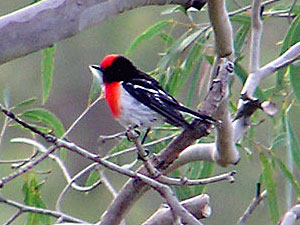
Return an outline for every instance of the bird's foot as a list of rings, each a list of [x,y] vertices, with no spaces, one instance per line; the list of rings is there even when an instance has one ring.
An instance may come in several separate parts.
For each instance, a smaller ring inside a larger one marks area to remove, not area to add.
[[[126,132],[125,133],[128,141],[132,142],[134,138],[135,139],[140,138],[138,137],[142,134],[141,133],[137,128],[128,128]]]

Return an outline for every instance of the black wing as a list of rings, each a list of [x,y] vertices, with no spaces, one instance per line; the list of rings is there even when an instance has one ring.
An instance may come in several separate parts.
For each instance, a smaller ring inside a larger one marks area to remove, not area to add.
[[[125,89],[134,97],[139,101],[150,108],[163,116],[167,122],[175,126],[188,127],[189,125],[185,120],[179,111],[178,107],[180,107],[179,103],[173,97],[163,90],[157,81],[152,78],[147,77],[149,76],[145,76],[142,78],[134,78],[128,82],[124,81],[122,84]]]

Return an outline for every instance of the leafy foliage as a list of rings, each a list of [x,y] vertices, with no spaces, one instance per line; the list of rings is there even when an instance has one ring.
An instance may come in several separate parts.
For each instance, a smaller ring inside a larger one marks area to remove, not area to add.
[[[28,174],[24,174],[24,182],[22,190],[23,190],[24,198],[24,203],[29,206],[32,206],[42,208],[48,208],[42,199],[41,194],[41,189],[44,183],[43,182],[39,183],[38,182],[36,177],[34,173],[30,173]],[[30,225],[51,224],[51,217],[50,217],[46,215],[33,213],[29,212],[31,213],[28,214],[27,225]]]
[[[251,156],[247,159],[252,163],[261,163],[261,168],[259,172],[263,186],[267,191],[267,201],[272,222],[277,223],[280,216],[280,210],[284,207],[280,200],[278,174],[282,175],[282,180],[290,184],[298,199],[300,198],[299,182],[296,176],[300,169],[300,148],[296,129],[297,121],[292,121],[291,108],[299,113],[298,105],[300,98],[299,62],[295,62],[289,66],[278,71],[275,84],[269,83],[256,89],[255,96],[263,101],[270,100],[277,102],[281,111],[279,116],[266,118],[262,113],[256,113],[251,120],[259,124],[262,117],[274,128],[269,132],[259,130],[259,126],[252,127],[239,145],[240,149],[250,149],[252,154],[258,157]],[[185,19],[164,19],[155,23],[135,38],[124,54],[130,57],[145,41],[149,42],[154,38],[159,39],[164,47],[161,51],[160,58],[157,63],[157,68],[153,70],[152,74],[170,93],[179,97],[185,105],[195,108],[203,99],[200,95],[207,87],[206,81],[215,57],[212,47],[212,30],[209,24],[196,24],[191,18],[183,7],[176,6],[164,11],[164,15],[172,16],[176,13],[183,15]],[[36,127],[44,132],[52,132],[60,138],[64,135],[65,129],[60,119],[47,109],[34,106],[39,98],[33,97],[13,106],[9,106],[9,94],[5,90],[3,94],[5,105],[18,114],[22,119],[31,121]],[[244,84],[249,74],[245,65],[246,54],[244,50],[248,48],[249,37],[251,28],[251,18],[249,12],[235,14],[230,18],[235,30],[234,41],[235,80],[239,80],[238,86]],[[44,106],[49,97],[52,87],[55,64],[56,44],[42,51],[41,69],[42,91],[41,102]],[[46,208],[41,192],[44,183],[38,183],[38,175],[32,172],[23,175],[24,180],[23,191],[25,205]],[[177,177],[185,176],[191,179],[205,178],[213,175],[215,168],[214,163],[196,161],[179,170],[173,171],[172,176]],[[300,8],[297,4],[290,12],[295,15],[281,44],[281,50],[278,56],[282,55],[292,46],[300,41]],[[173,187],[179,199],[184,199],[208,191],[210,186],[196,186],[192,187]],[[168,125],[164,125],[161,130],[156,130],[147,137],[147,143],[175,134],[179,129],[173,129]],[[89,106],[101,93],[102,89],[99,77],[93,75],[88,101]],[[28,213],[27,225],[51,223],[50,217],[38,214]],[[133,146],[125,137],[110,152],[111,154],[123,151]],[[168,139],[148,148],[151,153],[157,153],[167,146],[171,139]],[[88,187],[100,179],[99,173],[96,169],[90,173],[85,183]],[[237,97],[234,90],[236,83],[232,83],[230,104],[233,114],[237,108]],[[283,10],[290,10],[290,6],[281,6],[268,9],[270,13],[279,13]],[[120,157],[109,159],[128,167],[136,163],[135,157],[133,163],[125,164]],[[270,146],[263,146],[255,140],[264,135]],[[286,161],[284,154],[291,154],[292,162]],[[264,21],[268,21],[272,16],[263,16]],[[254,162],[255,158],[259,158],[258,162]],[[254,150],[258,148],[259,152]]]

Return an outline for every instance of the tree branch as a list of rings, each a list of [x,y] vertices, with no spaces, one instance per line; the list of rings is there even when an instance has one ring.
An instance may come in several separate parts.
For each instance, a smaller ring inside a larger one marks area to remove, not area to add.
[[[67,221],[85,224],[91,224],[84,221],[68,215],[66,214],[51,210],[40,208],[28,206],[11,200],[6,199],[0,196],[0,203],[4,203],[11,206],[19,209],[22,213],[29,212],[37,213],[42,214],[49,215],[58,218],[62,217],[65,221]]]
[[[210,216],[211,214],[211,209],[209,205],[209,196],[205,194],[204,194],[182,201],[180,204],[185,208],[193,215],[198,219],[206,218]],[[155,225],[159,224],[168,225],[173,225],[172,215],[171,210],[170,208],[165,206],[166,205],[162,205],[149,219],[142,224],[143,225]]]
[[[44,0],[4,16],[0,17],[0,47],[1,51],[0,58],[0,65],[11,60],[24,56],[50,46],[62,40],[75,35],[85,29],[92,27],[93,25],[100,24],[113,17],[125,11],[144,6],[149,5],[179,4],[187,8],[194,2],[202,1],[174,0],[140,0],[138,1],[128,0]]]
[[[291,208],[283,215],[278,224],[279,225],[291,225],[295,223],[297,219],[298,221],[300,217],[300,204],[297,204],[295,205]]]

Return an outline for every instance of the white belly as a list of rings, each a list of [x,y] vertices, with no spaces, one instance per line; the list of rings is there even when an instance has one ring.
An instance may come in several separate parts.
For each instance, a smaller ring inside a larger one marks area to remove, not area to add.
[[[118,118],[118,120],[124,127],[128,128],[141,127],[145,127],[147,128],[162,123],[163,119],[162,118],[159,114],[155,112],[145,105],[133,98],[131,96],[122,86],[121,90],[120,105],[124,107],[121,110],[121,115],[123,115]]]

